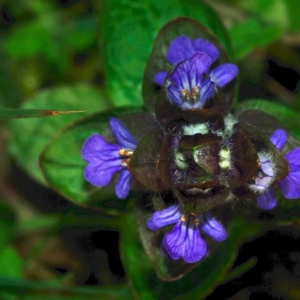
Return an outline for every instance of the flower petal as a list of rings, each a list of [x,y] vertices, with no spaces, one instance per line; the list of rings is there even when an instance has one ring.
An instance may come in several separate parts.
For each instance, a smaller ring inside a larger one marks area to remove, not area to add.
[[[212,95],[215,89],[216,85],[210,78],[208,78],[203,81],[202,86],[200,90],[200,97],[202,106]],[[200,107],[196,106],[198,107],[196,108],[202,108]]]
[[[122,168],[121,161],[115,160],[114,161],[102,162],[104,161],[99,161],[99,163],[89,163],[84,170],[84,178],[88,181],[93,185],[99,187],[107,185],[111,180],[113,174],[121,170]]]
[[[192,57],[181,62],[173,69],[169,76],[167,80],[167,89],[169,93],[170,99],[172,102],[178,105],[182,105],[184,102],[188,102],[186,98],[182,95],[182,91],[185,90],[189,93],[193,93],[193,88],[198,87],[200,90],[202,79],[203,74],[207,72],[210,66],[210,58],[204,53],[196,52]],[[200,94],[192,99],[189,100],[194,103],[200,100]]]
[[[167,52],[167,58],[171,64],[175,64],[179,62],[192,56],[195,52],[195,51],[192,40],[185,36],[180,36],[176,38],[175,38],[170,45]]]
[[[115,187],[115,191],[116,195],[119,199],[123,199],[126,198],[129,192],[133,178],[128,169],[124,168],[123,168],[120,173],[118,180]]]
[[[164,238],[164,243],[167,250],[170,255],[173,259],[178,259],[181,257],[188,263],[198,262],[207,252],[207,245],[205,241],[200,237],[199,230],[193,222],[187,222],[191,224],[179,221],[175,226],[172,231],[166,234]]]
[[[93,134],[87,139],[83,145],[82,150],[82,158],[88,162],[95,162],[109,160],[114,159],[118,159],[119,157],[119,151],[120,147],[118,145],[114,144],[107,143],[107,142],[102,136],[97,134]]]
[[[193,104],[187,102],[183,102],[183,103],[179,105],[182,110],[185,110],[195,108],[202,108],[203,105],[201,101],[199,101]]]
[[[156,73],[153,79],[154,82],[159,85],[163,85],[164,82],[167,76],[167,72],[159,72],[157,73]]]
[[[180,90],[185,89],[191,92],[193,87],[198,86],[198,88],[201,84],[202,79],[202,75],[207,72],[210,66],[210,58],[204,53],[196,52],[192,57],[181,62],[176,65],[175,69],[170,73],[169,80],[176,85],[177,85]]]
[[[210,213],[206,212],[201,216],[200,221],[200,227],[201,231],[210,237],[214,240],[218,242],[224,241],[227,237],[227,233],[226,230],[221,223],[214,218]]]
[[[265,157],[259,156],[260,162],[260,167],[263,172],[267,175],[271,177],[274,176],[274,165],[272,165],[272,164],[268,157]]]
[[[218,86],[223,87],[237,76],[238,72],[238,67],[235,65],[230,63],[226,63],[217,67],[210,72],[210,76],[211,80],[217,84]]]
[[[137,141],[135,139],[118,119],[114,118],[111,118],[110,120],[110,124],[111,130],[115,138],[119,145],[125,148],[130,149],[135,149],[137,145]]]
[[[274,180],[275,179],[271,176],[262,176],[262,174],[258,174],[256,181],[255,179],[255,184],[250,184],[249,186],[255,191],[256,189],[256,192],[260,193],[260,194],[265,192],[272,184]]]
[[[296,148],[291,151],[285,156],[289,163],[290,171],[289,175],[280,181],[279,180],[278,185],[285,198],[289,199],[293,199],[300,198],[300,148]]]
[[[147,222],[147,227],[151,230],[156,230],[163,227],[173,224],[177,223],[181,216],[182,216],[182,212],[180,208],[180,205],[173,205],[163,210],[154,212],[151,217]]]
[[[260,208],[265,210],[269,210],[273,209],[276,205],[277,204],[277,200],[272,190],[270,189],[264,193],[257,198],[257,203]]]
[[[196,39],[193,43],[195,51],[203,52],[207,54],[210,58],[212,63],[217,59],[219,55],[219,51],[218,50],[213,44],[206,40],[202,38],[198,38],[200,39]]]
[[[274,144],[279,151],[281,151],[283,148],[287,140],[287,136],[286,132],[282,129],[276,129],[270,138],[270,141]]]
[[[101,136],[97,134],[93,134],[86,140],[82,148],[82,158],[88,162],[88,164],[84,170],[84,175],[85,179],[95,186],[104,186],[110,182],[112,175],[122,169],[121,161],[122,161],[119,155],[119,151],[120,147],[118,145],[107,143],[105,139]]]

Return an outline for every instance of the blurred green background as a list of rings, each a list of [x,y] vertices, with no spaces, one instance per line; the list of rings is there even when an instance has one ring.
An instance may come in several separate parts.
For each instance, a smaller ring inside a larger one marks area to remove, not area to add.
[[[300,103],[299,99],[300,59],[300,2],[295,0],[230,0],[182,1],[178,0],[156,1],[102,0],[1,0],[0,5],[0,104],[2,108],[73,110],[85,110],[84,113],[44,118],[1,121],[0,146],[0,299],[72,299],[253,299],[261,294],[266,299],[299,299],[300,256],[299,247],[299,200],[281,204],[275,212],[254,211],[255,217],[250,224],[240,219],[234,219],[234,229],[228,243],[204,266],[206,273],[197,269],[177,282],[165,283],[158,279],[138,240],[129,202],[107,201],[98,206],[94,189],[87,188],[81,174],[85,163],[80,160],[80,144],[74,137],[84,140],[86,133],[98,132],[96,116],[89,120],[90,114],[123,105],[142,106],[141,88],[143,73],[157,32],[166,21],[178,16],[193,17],[207,26],[220,38],[234,63],[240,67],[239,89],[236,105],[268,111],[277,116],[292,132],[296,137],[300,138]],[[238,204],[232,212],[238,214]]]

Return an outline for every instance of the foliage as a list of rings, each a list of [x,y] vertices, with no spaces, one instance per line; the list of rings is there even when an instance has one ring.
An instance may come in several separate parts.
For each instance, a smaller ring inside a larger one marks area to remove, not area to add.
[[[247,110],[255,109],[268,113],[279,120],[290,132],[289,145],[299,145],[300,133],[299,109],[300,105],[299,96],[300,61],[298,53],[300,25],[300,4],[294,0],[208,1],[152,0],[142,1],[116,0],[64,1],[14,0],[1,3],[0,40],[0,89],[1,151],[0,168],[2,176],[0,183],[0,299],[39,299],[46,296],[50,299],[198,299],[208,297],[228,299],[234,295],[257,293],[258,283],[254,288],[243,274],[254,266],[251,251],[246,263],[238,252],[256,241],[258,245],[267,230],[278,230],[280,238],[285,229],[294,241],[299,238],[299,200],[287,201],[281,197],[277,208],[270,212],[261,212],[250,203],[243,206],[237,203],[224,212],[229,234],[227,241],[212,249],[210,255],[198,264],[186,265],[180,263],[170,264],[158,251],[158,246],[149,245],[149,241],[158,240],[154,234],[150,235],[144,225],[151,214],[136,204],[136,194],[132,192],[126,201],[116,199],[112,184],[98,189],[86,182],[82,174],[86,164],[81,157],[81,149],[84,142],[91,134],[106,131],[110,117],[123,117],[128,114],[155,110],[154,99],[158,94],[151,80],[157,72],[170,67],[162,63],[168,44],[177,36],[183,33],[195,38],[199,35],[216,43],[221,52],[221,62],[233,61],[240,66],[239,79],[225,93],[230,104],[234,103],[234,113],[237,117]],[[283,295],[284,299],[297,299],[296,267],[285,274],[285,283],[290,279],[291,290],[287,291],[274,284],[264,288],[270,296]],[[182,26],[160,30],[167,22],[178,17],[189,17],[192,28]],[[260,279],[278,282],[279,267],[272,272],[261,275]],[[288,249],[290,260],[296,265],[300,263],[299,252]],[[272,251],[275,262],[282,245]],[[269,134],[268,120],[260,120]],[[231,294],[222,294],[226,287],[232,288]]]

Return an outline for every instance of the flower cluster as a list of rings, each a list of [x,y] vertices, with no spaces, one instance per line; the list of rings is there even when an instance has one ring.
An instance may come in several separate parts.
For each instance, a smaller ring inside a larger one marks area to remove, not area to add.
[[[181,109],[202,108],[205,102],[210,98],[217,87],[223,87],[237,76],[238,70],[236,65],[229,63],[222,64],[210,71],[211,66],[217,59],[219,55],[218,49],[211,43],[201,38],[192,40],[184,36],[178,36],[171,44],[167,52],[167,60],[175,67],[167,76],[167,72],[158,72],[154,77],[154,81],[160,85],[165,85],[171,102],[181,107]]]
[[[200,237],[200,232],[204,233],[214,240],[220,242],[226,239],[227,235],[226,231],[222,224],[215,219],[209,212],[206,212],[202,215],[196,216],[185,214],[183,207],[179,204],[177,205],[173,205],[161,211],[156,211],[147,222],[147,227],[151,230],[156,230],[166,226],[175,224],[173,230],[165,235],[164,240],[164,244],[172,259],[179,259],[181,256],[186,262],[191,263],[198,261],[207,253],[207,243]]]
[[[288,176],[277,182],[279,188],[286,199],[295,199],[300,198],[300,148],[295,148],[285,155],[286,160],[288,161],[289,167],[289,172]],[[277,202],[276,198],[272,190],[268,187],[264,187],[263,192],[257,199],[259,207],[267,210],[272,209],[276,206]],[[281,129],[277,129],[270,138],[271,142],[275,145],[278,150],[281,151],[286,143],[287,139],[287,135],[285,131]],[[274,174],[270,171],[268,175],[268,170],[266,167],[264,171],[266,175],[265,177],[272,177]],[[265,161],[264,164],[270,164],[270,161]]]
[[[282,151],[287,140],[287,133],[281,129],[276,130],[271,137],[265,136],[260,129],[234,117],[224,106],[225,101],[221,89],[237,76],[238,68],[232,63],[218,64],[219,50],[210,42],[201,38],[194,39],[184,36],[179,36],[173,40],[168,49],[166,58],[172,66],[171,72],[157,72],[153,80],[163,88],[157,96],[156,103],[156,120],[149,123],[145,118],[132,114],[129,122],[136,124],[130,128],[136,128],[132,135],[126,128],[127,121],[120,117],[121,121],[114,118],[110,119],[110,136],[106,133],[102,135],[95,134],[88,138],[82,148],[82,158],[88,162],[83,175],[91,184],[101,187],[107,185],[118,176],[115,187],[116,196],[121,199],[126,198],[130,189],[138,186],[139,191],[148,195],[159,195],[162,209],[154,211],[145,225],[151,231],[162,230],[165,234],[162,242],[172,260],[182,259],[188,263],[194,263],[203,258],[208,252],[207,237],[217,242],[225,241],[227,234],[225,228],[215,215],[216,209],[234,197],[240,200],[255,200],[260,208],[271,209],[277,204],[272,188],[277,185],[287,199],[300,198],[300,148],[295,149],[286,154]],[[146,131],[141,135],[135,135],[143,127]],[[160,109],[166,105],[167,110]]]

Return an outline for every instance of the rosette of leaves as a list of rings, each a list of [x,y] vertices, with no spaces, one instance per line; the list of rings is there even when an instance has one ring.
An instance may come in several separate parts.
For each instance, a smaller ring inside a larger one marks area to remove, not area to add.
[[[171,78],[179,67],[193,59],[200,59],[193,55],[173,65],[166,57],[166,51],[175,39],[183,36],[192,41],[202,37],[217,48],[219,55],[209,67],[214,70],[223,64],[229,64],[229,58],[217,37],[208,29],[196,21],[186,18],[177,18],[166,24],[158,34],[145,70],[142,89],[145,108],[134,108],[120,109],[97,114],[70,125],[64,132],[53,139],[46,148],[42,156],[41,161],[45,177],[50,184],[69,199],[83,204],[96,206],[106,213],[120,215],[120,211],[129,211],[133,205],[126,205],[127,201],[116,200],[114,188],[119,179],[121,166],[112,174],[112,180],[104,186],[94,187],[85,181],[82,174],[86,164],[80,157],[79,149],[91,134],[98,134],[110,145],[119,146],[118,150],[125,158],[119,162],[128,169],[131,177],[128,199],[136,198],[134,206],[136,221],[130,216],[123,217],[125,237],[120,242],[124,248],[137,238],[134,232],[138,230],[144,249],[151,261],[159,278],[170,281],[181,277],[190,271],[200,277],[204,270],[210,269],[210,273],[201,281],[209,280],[210,276],[215,276],[215,285],[230,266],[233,260],[232,247],[237,246],[240,240],[258,233],[253,229],[241,237],[237,229],[243,222],[236,217],[231,225],[231,203],[252,201],[256,204],[256,199],[289,175],[289,164],[285,155],[299,144],[289,133],[284,148],[280,150],[270,139],[274,131],[285,128],[279,121],[265,113],[254,110],[240,110],[236,117],[230,113],[230,107],[234,100],[237,82],[234,75],[225,87],[215,84],[208,100],[203,102],[200,107],[186,107],[178,105],[171,99],[168,88],[175,81]],[[147,263],[141,268],[131,256],[135,254],[144,256],[136,243],[131,252],[127,254],[128,249],[123,250],[125,265],[136,283],[136,289],[142,289],[133,273],[137,270],[141,273],[150,271]],[[166,236],[171,237],[178,228],[191,231],[198,243],[183,250],[172,242],[166,240]],[[119,135],[109,123],[112,117],[117,118],[122,125],[121,131],[130,134],[134,140],[134,148],[126,152]],[[64,153],[70,138],[75,146],[68,155],[68,161],[61,165],[56,152]],[[162,85],[158,85],[154,80],[155,75],[163,71],[167,74]],[[70,175],[63,169],[67,166],[72,169],[72,176],[76,177],[76,187],[70,184]],[[185,251],[192,251],[201,243],[202,251],[191,258]],[[181,92],[184,99],[192,97],[192,91]],[[56,178],[58,172],[65,172],[65,177],[63,181]],[[170,207],[173,214],[167,222],[167,212]],[[219,247],[214,241],[224,241]],[[222,257],[221,252],[226,253],[226,258]],[[169,290],[166,286],[162,286],[162,290]],[[212,268],[213,261],[219,262]],[[77,172],[81,172],[80,180]],[[199,263],[199,267],[191,271]],[[200,55],[203,60],[205,55]],[[198,93],[197,88],[193,92]]]
[[[243,201],[256,200],[259,194],[255,184],[261,164],[260,156],[272,157],[272,170],[276,170],[268,186],[288,175],[288,165],[286,159],[271,142],[267,136],[256,127],[249,124],[249,120],[237,119],[229,113],[228,105],[233,99],[234,83],[226,90],[220,90],[200,108],[183,110],[170,101],[165,88],[163,86],[153,90],[153,105],[145,100],[149,107],[154,107],[155,114],[158,121],[157,127],[151,131],[140,141],[129,162],[129,169],[134,178],[146,187],[147,191],[161,193],[161,197],[156,198],[154,206],[156,210],[165,208],[177,202],[183,207],[186,214],[199,216],[208,211],[218,214],[221,206],[225,207],[230,200],[237,199]],[[154,86],[153,77],[156,73],[162,70],[160,65],[156,70],[154,62],[151,66],[152,60],[156,62],[162,60],[163,54],[156,49],[162,42],[160,32],[154,45],[154,49],[144,76],[144,91],[151,85]],[[184,27],[189,32],[183,24],[192,24],[189,20],[181,19],[168,23],[161,31],[172,31],[173,27],[180,28],[176,34],[181,35]],[[151,244],[162,245],[161,240]],[[188,35],[188,37],[194,38],[196,36]],[[197,24],[196,29],[202,26]],[[211,40],[215,41],[213,34]],[[146,201],[148,209],[150,204]],[[279,128],[278,124],[273,128]],[[154,234],[147,232],[143,234]],[[149,249],[149,244],[145,244]],[[161,235],[158,239],[162,239]]]

